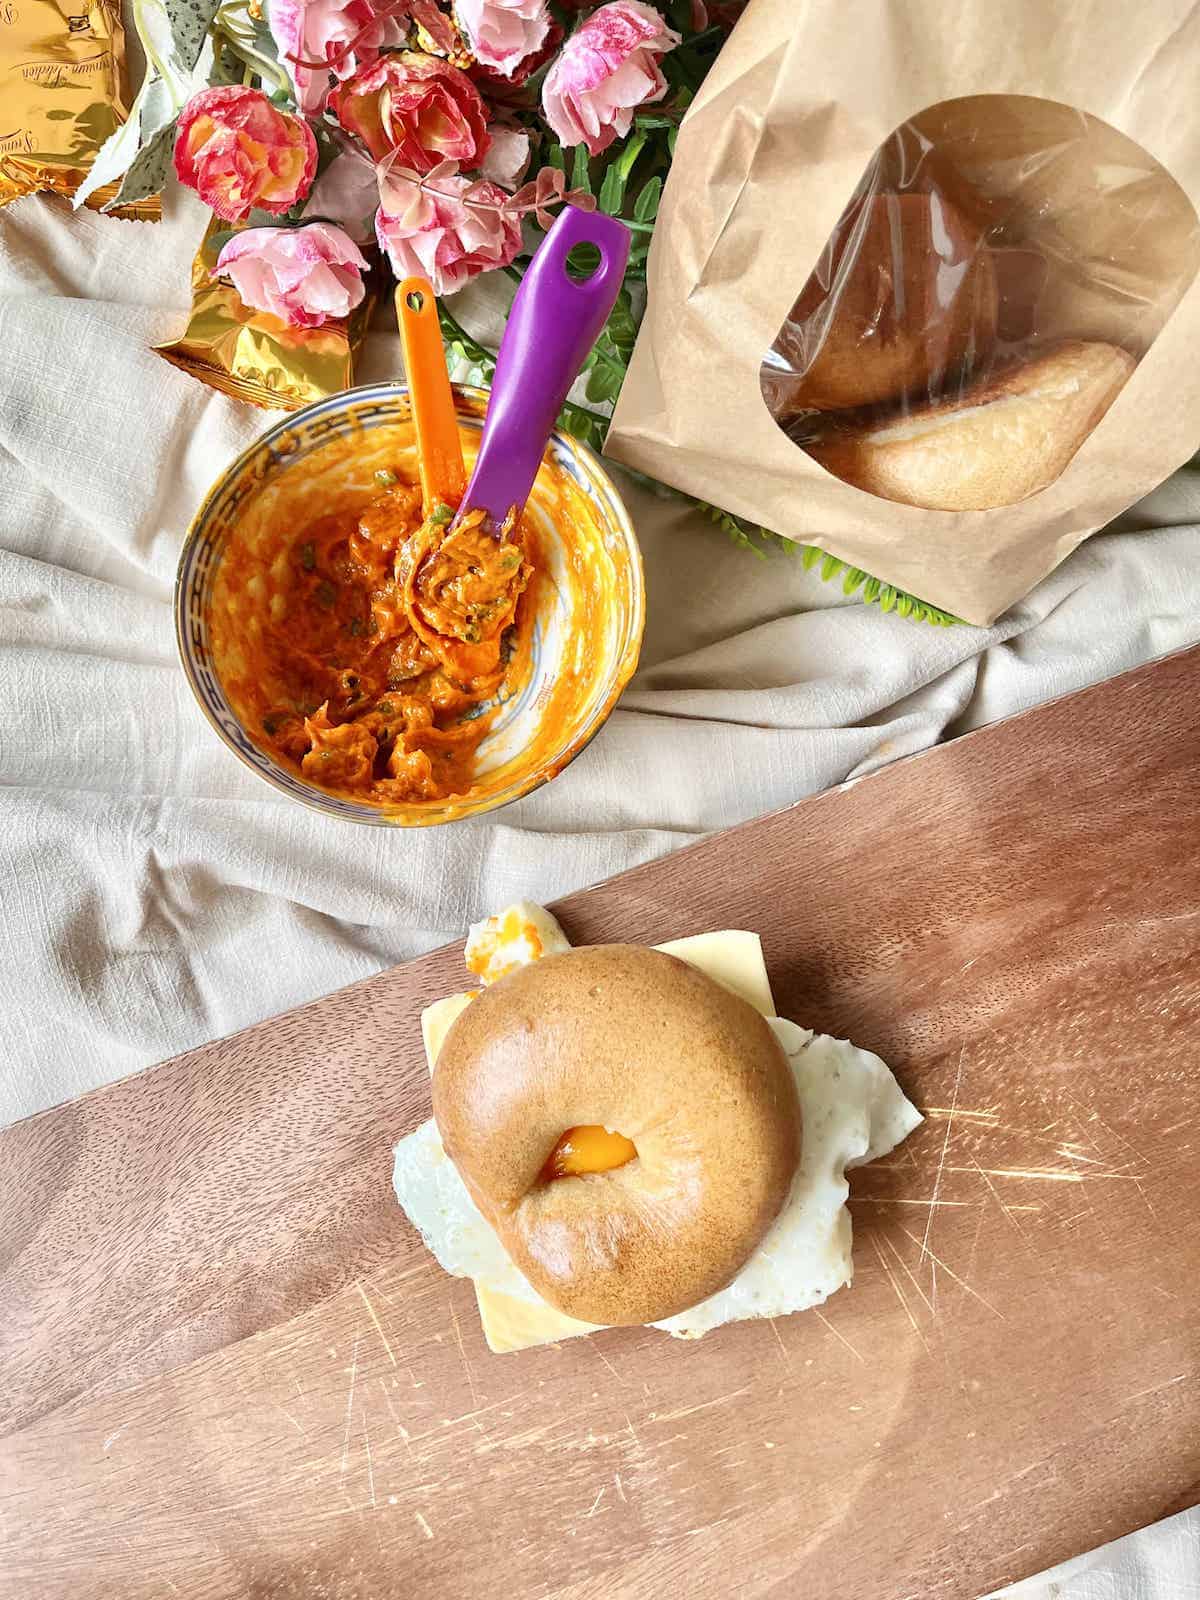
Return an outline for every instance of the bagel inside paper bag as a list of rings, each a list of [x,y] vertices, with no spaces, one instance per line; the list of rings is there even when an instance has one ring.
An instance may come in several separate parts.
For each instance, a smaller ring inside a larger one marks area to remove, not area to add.
[[[862,0],[753,0],[683,123],[651,254],[648,310],[606,447],[608,455],[798,541],[815,546],[975,623],[989,623],[1053,569],[1070,551],[1183,463],[1200,444],[1200,285],[1200,125],[1188,113],[1192,64],[1200,55],[1200,12],[1187,0],[1157,0],[1132,36],[1121,0],[1079,0],[1066,24],[1038,0],[962,0],[949,30],[943,12],[918,0],[894,0],[886,9]]]

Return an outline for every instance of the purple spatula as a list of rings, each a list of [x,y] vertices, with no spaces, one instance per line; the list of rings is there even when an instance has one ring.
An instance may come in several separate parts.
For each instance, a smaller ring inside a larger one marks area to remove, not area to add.
[[[630,249],[630,231],[616,219],[566,206],[538,249],[513,301],[498,356],[477,462],[461,503],[459,515],[471,510],[484,510],[490,530],[498,535],[514,508],[519,514],[533,486],[547,441],[570,388],[615,304]],[[567,258],[576,245],[593,244],[600,253],[600,265],[585,282],[575,281],[567,271]]]

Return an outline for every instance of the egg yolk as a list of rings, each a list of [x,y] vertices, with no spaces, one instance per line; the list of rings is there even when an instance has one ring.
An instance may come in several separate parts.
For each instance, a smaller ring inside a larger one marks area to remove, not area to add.
[[[474,942],[464,958],[468,970],[490,984],[542,956],[544,949],[538,930],[530,920],[521,918],[515,908],[510,908],[498,923],[495,917],[490,919],[484,931]],[[497,958],[504,945],[516,946],[522,940],[526,949],[515,952],[508,961],[501,963]]]
[[[562,1135],[543,1168],[542,1179],[548,1181],[564,1177],[609,1171],[622,1166],[637,1156],[636,1146],[628,1139],[599,1125],[580,1125],[569,1129]]]

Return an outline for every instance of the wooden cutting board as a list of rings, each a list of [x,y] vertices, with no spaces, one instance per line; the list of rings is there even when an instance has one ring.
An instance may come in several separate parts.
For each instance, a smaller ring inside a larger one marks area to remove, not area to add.
[[[527,1597],[973,1597],[1200,1499],[1200,651],[1194,649],[686,850],[562,902],[558,910],[573,939],[656,941],[729,925],[761,930],[780,1011],[883,1052],[929,1120],[896,1154],[854,1176],[856,1284],[816,1313],[726,1328],[693,1345],[627,1329],[511,1357],[488,1354],[468,1286],[441,1274],[390,1196],[390,1144],[430,1114],[417,1012],[462,982],[460,947],[444,950],[13,1127],[0,1137],[0,1593],[16,1597]]]

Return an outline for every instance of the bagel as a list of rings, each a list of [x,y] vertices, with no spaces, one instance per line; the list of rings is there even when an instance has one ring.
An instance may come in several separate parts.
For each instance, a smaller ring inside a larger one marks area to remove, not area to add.
[[[838,410],[906,399],[911,403],[931,397],[957,370],[990,359],[996,336],[998,297],[994,265],[980,230],[940,194],[881,193],[853,204],[838,222],[815,271],[807,281],[761,371],[761,387],[771,413],[782,420],[808,410]]]
[[[795,1082],[780,1043],[756,1009],[683,961],[645,947],[618,944],[587,947],[544,958],[505,977],[479,995],[452,1024],[438,1055],[431,1091],[438,1134],[470,1195],[529,1284],[548,1304],[585,1323],[634,1325],[658,1321],[694,1306],[727,1285],[752,1255],[788,1198],[800,1153],[800,1111]],[[617,1167],[563,1178],[548,1175],[565,1133],[582,1128],[607,1129],[631,1142],[636,1154]]]
[[[840,480],[882,498],[928,509],[959,511],[995,509],[1024,500],[1054,482],[1101,419],[1134,369],[1135,361],[1126,351],[1104,342],[1063,341],[1033,360],[1009,367],[950,402],[915,409],[866,428],[831,435],[807,447],[814,459]]]

